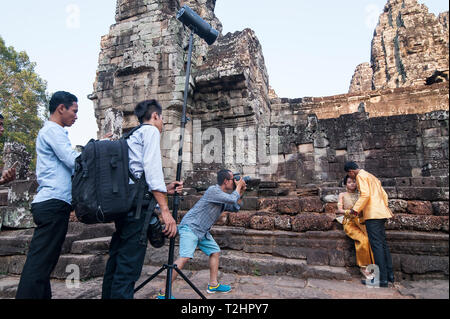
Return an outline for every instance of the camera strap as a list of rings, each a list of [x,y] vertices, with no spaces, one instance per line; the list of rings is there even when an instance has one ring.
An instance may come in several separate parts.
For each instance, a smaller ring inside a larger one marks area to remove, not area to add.
[[[136,204],[135,219],[140,219],[143,201],[144,200],[145,192],[146,187],[145,174],[143,173],[139,180],[137,184],[137,189]]]
[[[145,244],[147,240],[147,232],[150,222],[151,218],[155,213],[154,211],[156,207],[156,199],[151,195],[152,196],[147,208],[145,212],[145,218],[139,241],[141,244],[145,245]]]

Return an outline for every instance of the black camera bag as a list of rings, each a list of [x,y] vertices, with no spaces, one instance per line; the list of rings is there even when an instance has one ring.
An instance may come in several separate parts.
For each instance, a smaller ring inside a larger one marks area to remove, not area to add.
[[[75,170],[72,180],[72,203],[77,219],[81,222],[87,224],[105,223],[113,221],[124,216],[130,212],[136,206],[136,219],[140,217],[144,196],[151,196],[146,190],[146,185],[144,173],[138,181],[129,170],[128,145],[126,139],[142,126],[138,126],[118,140],[91,140],[87,143],[82,152],[76,159],[75,164]],[[134,184],[129,184],[130,177],[134,182]]]

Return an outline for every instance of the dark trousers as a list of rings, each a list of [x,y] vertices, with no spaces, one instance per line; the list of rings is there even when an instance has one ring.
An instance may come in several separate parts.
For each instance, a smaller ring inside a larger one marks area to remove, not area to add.
[[[111,240],[109,252],[109,258],[107,262],[103,280],[102,291],[102,299],[133,299],[135,283],[140,278],[146,252],[147,242],[147,236],[143,245],[139,240],[144,223],[145,214],[141,213],[141,218],[137,220],[134,216],[127,216],[115,222],[116,230],[113,235]]]
[[[365,223],[369,239],[370,244],[372,249],[375,261],[375,264],[379,267],[380,275],[379,279],[380,283],[386,283],[388,279],[393,280],[393,275],[392,260],[389,248],[386,241],[385,229],[385,225],[386,219],[371,219],[365,221]]]
[[[54,269],[58,261],[67,232],[70,213],[72,209],[71,205],[61,200],[52,199],[43,202],[37,203],[31,205],[31,212],[36,226],[29,248],[26,261],[21,276],[16,296],[17,299],[51,299],[50,275]]]

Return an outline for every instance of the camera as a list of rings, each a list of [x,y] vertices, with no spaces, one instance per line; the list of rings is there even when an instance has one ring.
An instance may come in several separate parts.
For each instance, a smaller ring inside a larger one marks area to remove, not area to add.
[[[260,179],[251,178],[250,176],[241,176],[241,175],[238,171],[237,173],[233,173],[233,177],[236,181],[240,181],[241,177],[243,179],[249,189],[250,188],[255,187],[259,185],[260,181]]]

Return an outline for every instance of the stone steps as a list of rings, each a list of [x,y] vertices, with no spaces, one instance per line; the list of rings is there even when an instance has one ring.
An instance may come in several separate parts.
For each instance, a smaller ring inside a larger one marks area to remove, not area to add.
[[[303,278],[313,278],[334,279],[343,280],[351,278],[351,273],[344,267],[335,267],[319,265],[308,265],[305,258],[301,259],[277,257],[269,254],[251,253],[227,249],[223,249],[221,255],[220,267],[222,271],[244,274],[270,275],[279,274],[290,275]],[[64,278],[68,274],[63,271],[70,263],[80,265],[80,275],[82,279],[98,276],[103,274],[103,269],[99,265],[106,263],[108,248],[110,237],[103,237],[93,239],[76,241],[72,245],[71,254],[61,256],[60,261],[57,266],[53,275],[56,278]],[[159,249],[155,249],[149,245],[144,263],[148,265],[161,266],[168,262],[169,241],[167,241],[165,246]],[[193,260],[189,262],[189,269],[193,270],[208,269],[208,257],[204,255],[201,251],[197,250]],[[178,240],[176,240],[175,253],[175,260],[178,255]]]
[[[268,254],[253,253],[224,249],[221,254],[220,267],[222,271],[242,274],[265,275],[271,275],[278,274],[295,276],[301,278],[316,278],[345,280],[351,278],[351,273],[344,267],[335,267],[316,265],[308,265],[305,258],[301,259],[278,257]],[[66,279],[69,275],[74,273],[74,269],[79,270],[80,279],[84,280],[102,276],[108,256],[110,237],[100,237],[83,240],[74,241],[69,253],[61,255],[57,265],[51,277],[58,279]],[[168,262],[169,240],[164,247],[158,249],[148,246],[145,264],[155,266],[161,266]],[[208,257],[201,252],[197,250],[193,260],[189,262],[189,270],[208,269]],[[11,256],[7,269],[10,274],[20,275],[25,259],[25,255]],[[178,239],[175,248],[175,260],[178,255]]]
[[[212,233],[222,250],[220,265],[222,271],[234,273],[254,275],[288,275],[301,278],[312,278],[346,280],[359,273],[355,265],[354,244],[342,231],[311,231],[303,233],[283,231],[265,231],[229,226],[213,226]],[[70,223],[70,227],[59,262],[52,274],[52,278],[64,279],[78,269],[81,280],[102,276],[108,256],[109,245],[114,225],[85,225],[77,223]],[[448,234],[439,234],[388,231],[387,234],[396,271],[424,274],[431,272],[441,276],[448,276]],[[0,274],[20,275],[26,259],[27,246],[32,235],[32,230],[0,232]],[[169,239],[164,246],[157,250],[149,245],[147,251],[144,264],[159,267],[168,262]],[[208,257],[197,249],[193,260],[188,263],[189,270],[208,269]],[[175,260],[178,255],[178,237],[175,246]]]

